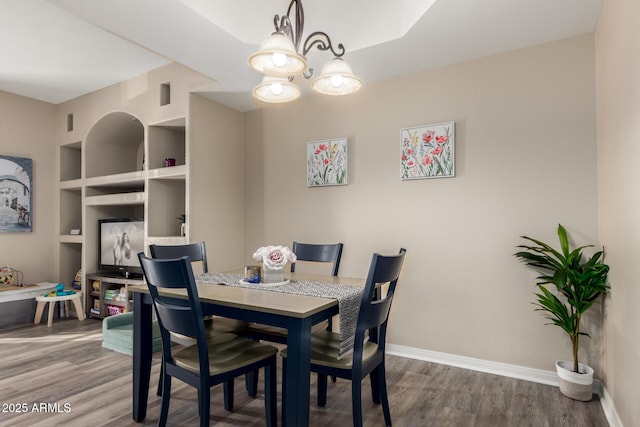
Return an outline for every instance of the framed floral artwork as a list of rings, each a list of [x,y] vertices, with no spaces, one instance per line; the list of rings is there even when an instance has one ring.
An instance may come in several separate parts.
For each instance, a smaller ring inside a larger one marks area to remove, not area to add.
[[[401,134],[401,179],[406,180],[428,178],[455,177],[454,134],[454,122],[446,122],[431,125],[402,129]]]
[[[307,184],[309,187],[322,186],[343,185],[347,185],[347,155],[348,141],[346,137],[337,139],[311,142],[307,143]]]

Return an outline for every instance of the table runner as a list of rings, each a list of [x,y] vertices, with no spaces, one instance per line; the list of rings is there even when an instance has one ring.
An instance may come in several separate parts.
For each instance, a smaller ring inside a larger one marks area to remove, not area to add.
[[[245,277],[240,274],[220,273],[214,272],[200,275],[196,277],[197,282],[219,284],[294,294],[336,299],[338,300],[340,319],[340,341],[339,358],[351,352],[354,344],[356,327],[362,295],[363,287],[359,286],[303,280],[292,280],[287,284],[275,287],[262,287],[258,284],[243,284],[238,282]]]

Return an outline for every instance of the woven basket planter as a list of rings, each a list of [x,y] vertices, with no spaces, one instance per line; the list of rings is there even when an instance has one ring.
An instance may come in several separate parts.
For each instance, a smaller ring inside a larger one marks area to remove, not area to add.
[[[573,362],[569,361],[556,361],[556,370],[559,377],[559,383],[560,391],[566,396],[572,399],[580,401],[590,401],[593,396],[593,378],[594,370],[589,366],[579,363],[578,366],[579,373],[573,372]]]

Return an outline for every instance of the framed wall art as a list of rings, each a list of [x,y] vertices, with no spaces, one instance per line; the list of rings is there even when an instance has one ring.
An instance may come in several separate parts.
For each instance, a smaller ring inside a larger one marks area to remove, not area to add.
[[[0,155],[0,232],[32,232],[32,159],[19,157]]]
[[[454,135],[454,122],[441,123],[410,128],[401,129],[401,180],[407,180],[429,178],[451,177],[455,176]]]
[[[337,139],[311,142],[307,143],[307,183],[308,187],[342,185],[346,185],[348,177],[347,172],[348,165],[347,158],[348,141],[346,137]]]

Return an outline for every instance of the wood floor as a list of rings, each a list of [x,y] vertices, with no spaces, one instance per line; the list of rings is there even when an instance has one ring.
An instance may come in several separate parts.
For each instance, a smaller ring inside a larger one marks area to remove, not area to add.
[[[101,322],[90,318],[82,322],[64,319],[55,321],[50,329],[46,325],[30,326],[0,331],[0,426],[125,426],[156,425],[161,401],[155,394],[159,365],[157,354],[152,369],[152,384],[146,420],[140,424],[133,422],[131,415],[131,357],[101,348]],[[586,403],[573,401],[561,395],[557,388],[519,380],[388,355],[387,373],[392,419],[395,426],[403,427],[422,426],[518,426],[540,426],[603,427],[608,425],[597,397]],[[222,391],[218,386],[212,391],[211,424],[219,426],[264,426],[263,382],[257,399],[247,398],[242,381],[237,381],[234,413],[226,412],[222,406]],[[351,426],[350,383],[344,379],[329,385],[328,400],[326,408],[316,406],[315,378],[312,378],[310,421],[311,426]],[[169,426],[198,425],[196,394],[194,389],[174,380],[169,418]],[[370,401],[368,378],[363,384],[364,426],[384,426],[381,408]]]

